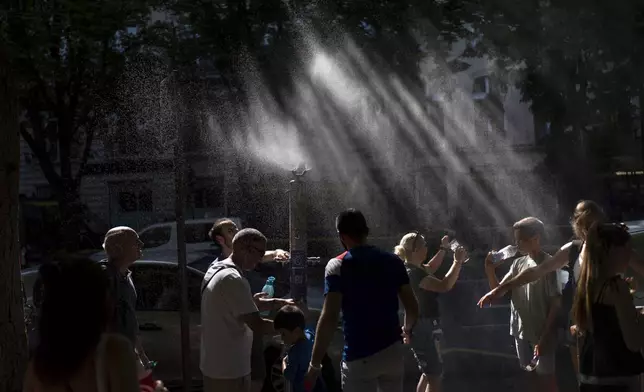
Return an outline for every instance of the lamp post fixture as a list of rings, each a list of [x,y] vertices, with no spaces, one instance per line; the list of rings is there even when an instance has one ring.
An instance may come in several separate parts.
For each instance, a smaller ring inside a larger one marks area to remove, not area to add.
[[[289,184],[289,237],[291,256],[291,265],[290,286],[292,298],[296,301],[306,303],[307,299],[307,229],[306,208],[307,208],[304,176],[309,170],[303,162],[299,166],[291,171],[293,177]]]
[[[181,355],[181,364],[183,380],[182,387],[182,392],[189,392],[192,381],[192,375],[190,359],[190,320],[188,291],[187,264],[185,234],[185,212],[186,190],[186,166],[184,132],[183,126],[185,117],[185,109],[176,70],[173,70],[169,76],[162,80],[161,88],[166,90],[170,100],[172,115],[171,125],[176,132],[176,139],[174,147],[175,211],[177,242],[178,279],[180,284],[180,323]]]

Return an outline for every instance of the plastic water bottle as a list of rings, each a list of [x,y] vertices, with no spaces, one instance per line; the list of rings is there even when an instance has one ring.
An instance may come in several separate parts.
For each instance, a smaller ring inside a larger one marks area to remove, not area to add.
[[[275,279],[273,276],[269,276],[266,281],[265,285],[263,286],[262,291],[263,292],[267,294],[266,297],[269,298],[273,298],[275,293],[274,289],[274,285]],[[267,317],[270,313],[270,311],[266,311],[261,313],[261,315]]]
[[[275,277],[271,276],[269,277],[268,277],[266,282],[262,289],[262,292],[266,293],[268,298],[273,298],[275,293],[274,288]]]
[[[518,252],[518,247],[513,245],[509,245],[498,251],[493,254],[493,262],[496,263],[500,262],[507,259],[514,257]]]

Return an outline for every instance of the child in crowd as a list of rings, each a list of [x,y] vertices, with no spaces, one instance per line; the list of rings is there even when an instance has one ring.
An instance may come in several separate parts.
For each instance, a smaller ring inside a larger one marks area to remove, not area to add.
[[[295,306],[288,305],[281,308],[277,313],[274,319],[274,329],[279,332],[285,345],[289,346],[287,355],[283,361],[283,371],[284,377],[291,383],[291,392],[326,392],[327,390],[325,383],[321,376],[317,381],[312,391],[309,386],[305,385],[304,378],[307,372],[311,358],[313,346],[314,332],[306,327],[305,315],[302,310]]]

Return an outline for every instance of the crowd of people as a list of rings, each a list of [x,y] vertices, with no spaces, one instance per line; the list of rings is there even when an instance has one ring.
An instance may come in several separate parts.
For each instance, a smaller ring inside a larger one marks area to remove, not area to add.
[[[450,247],[450,238],[443,237],[438,251],[428,262],[428,243],[418,231],[404,235],[392,253],[368,244],[369,225],[361,212],[349,208],[336,217],[336,229],[345,252],[329,261],[325,269],[324,303],[317,324],[312,326],[306,304],[253,292],[245,275],[263,261],[289,259],[289,253],[282,250],[267,251],[267,237],[253,228],[239,230],[232,220],[217,220],[210,233],[223,252],[209,267],[201,287],[201,347],[200,366],[206,392],[260,392],[267,372],[263,356],[264,336],[279,334],[287,349],[281,366],[293,392],[335,392],[335,380],[323,371],[331,362],[327,353],[340,320],[344,339],[341,367],[341,389],[346,392],[399,392],[403,390],[405,353],[411,350],[421,374],[416,392],[440,392],[442,388],[443,362],[441,351],[443,336],[438,295],[452,289],[468,256],[463,246]],[[478,301],[483,308],[509,293],[510,297],[510,335],[514,338],[519,365],[526,370],[526,388],[538,391],[639,391],[642,386],[644,331],[625,273],[629,266],[644,277],[644,262],[632,249],[628,227],[608,223],[602,209],[592,201],[581,201],[576,207],[571,221],[576,240],[564,245],[552,256],[543,251],[544,224],[535,217],[526,217],[512,226],[517,253],[501,259],[494,250],[485,257],[485,272],[491,291]],[[162,381],[153,380],[151,363],[142,346],[135,312],[137,296],[129,267],[141,257],[142,243],[132,228],[116,227],[105,235],[106,262],[74,261],[42,265],[41,272],[42,301],[38,308],[36,344],[23,385],[26,392],[129,391],[165,391]],[[449,252],[453,252],[453,263],[442,279],[435,275]],[[505,263],[512,263],[500,282],[496,270]],[[269,310],[273,319],[264,316]]]
[[[629,281],[625,276],[629,265],[639,276],[644,276],[644,262],[633,249],[628,228],[621,224],[609,224],[600,206],[592,201],[582,201],[576,206],[571,221],[575,239],[561,247],[552,257],[541,251],[541,239],[543,235],[543,223],[534,218],[527,218],[514,225],[514,235],[521,257],[515,259],[509,271],[499,284],[494,272],[495,267],[488,255],[486,269],[491,291],[480,299],[479,306],[485,306],[509,293],[512,305],[511,334],[515,339],[518,356],[523,367],[536,373],[536,383],[541,390],[557,391],[556,379],[574,378],[574,383],[563,383],[566,390],[595,391],[640,391],[642,387],[641,375],[644,371],[644,363],[641,352],[644,347],[644,331],[641,312],[635,307]],[[560,369],[571,369],[570,374],[555,376]],[[567,355],[556,355],[563,350]],[[565,366],[565,362],[571,362],[571,367]]]

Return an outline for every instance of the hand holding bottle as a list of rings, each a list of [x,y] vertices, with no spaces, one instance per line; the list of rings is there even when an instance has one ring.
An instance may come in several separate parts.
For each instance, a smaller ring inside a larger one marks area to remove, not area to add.
[[[460,246],[455,250],[454,257],[454,263],[461,264],[463,264],[469,260],[467,257],[467,251],[461,246]]]

